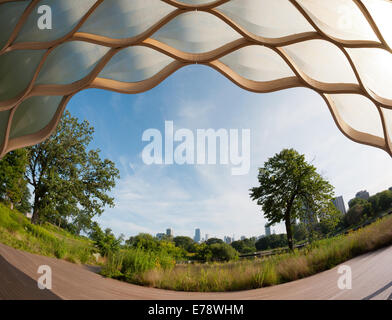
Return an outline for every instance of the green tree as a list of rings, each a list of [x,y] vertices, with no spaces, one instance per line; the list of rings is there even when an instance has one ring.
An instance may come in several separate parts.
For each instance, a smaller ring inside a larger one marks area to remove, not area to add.
[[[217,261],[227,261],[234,260],[238,259],[238,252],[231,246],[225,243],[214,243],[209,246],[212,254],[212,260]]]
[[[222,244],[223,242],[224,241],[218,238],[209,238],[209,239],[205,241],[205,244],[209,245],[216,244]]]
[[[30,206],[29,201],[30,197],[30,193],[27,186],[27,183],[24,177],[26,171],[27,161],[27,153],[25,149],[20,149],[11,152],[4,156],[4,158],[0,160],[0,198],[9,203],[12,209],[15,207],[22,212],[25,213],[30,210]]]
[[[303,223],[293,224],[293,236],[296,241],[302,241],[306,239],[307,237],[307,229],[305,224]]]
[[[174,241],[176,247],[182,248],[187,251],[190,252],[194,243],[194,240],[189,237],[185,236],[176,236],[178,237],[174,237],[173,241]]]
[[[92,229],[89,235],[92,240],[94,241],[94,245],[98,248],[102,256],[106,256],[110,253],[114,253],[118,251],[123,240],[123,235],[117,238],[115,236],[110,228],[106,228],[104,232],[95,221],[92,224]]]
[[[259,186],[251,189],[250,195],[253,200],[257,200],[257,204],[262,206],[262,210],[266,219],[272,224],[283,222],[284,220],[286,229],[289,249],[293,250],[293,245],[292,222],[301,217],[302,208],[307,208],[313,212],[329,215],[331,207],[330,202],[333,196],[333,187],[317,172],[315,167],[305,161],[305,156],[300,154],[293,149],[284,149],[273,157],[269,159],[264,163],[264,167],[260,168],[258,176]]]
[[[84,215],[83,223],[90,223],[93,216],[102,214],[104,206],[114,206],[113,198],[107,194],[115,185],[115,181],[119,176],[119,172],[112,161],[100,158],[100,150],[88,150],[89,145],[93,138],[94,130],[87,121],[80,122],[67,111],[63,116],[54,134],[43,142],[28,149],[28,163],[26,175],[28,182],[34,190],[33,212],[32,223],[38,223],[45,213],[55,212],[54,216],[60,216],[68,220],[78,218],[80,214]]]
[[[238,240],[231,243],[231,246],[237,251],[243,254],[255,252],[256,251],[255,242],[256,242],[254,238],[250,239]]]
[[[272,249],[285,247],[287,243],[287,238],[286,234],[274,234],[260,238],[255,245],[257,250],[261,251],[266,250]]]
[[[360,200],[363,200],[356,203],[356,204],[349,209],[344,218],[344,219],[346,226],[354,226],[359,224],[363,222],[371,216],[372,212],[372,208],[371,203],[363,199]]]
[[[378,194],[379,196],[379,211],[384,211],[390,209],[392,206],[392,191],[388,190],[384,190],[386,191],[383,191]]]
[[[196,246],[196,248],[195,259],[201,261],[209,261],[212,259],[212,255],[211,246],[208,245],[204,243],[201,244]]]

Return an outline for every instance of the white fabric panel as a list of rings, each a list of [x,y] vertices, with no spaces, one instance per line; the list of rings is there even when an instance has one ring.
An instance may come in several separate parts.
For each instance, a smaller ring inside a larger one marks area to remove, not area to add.
[[[173,61],[174,59],[152,49],[147,47],[136,46],[134,47],[130,47],[122,50],[114,56],[101,72],[99,77],[121,81],[126,82],[136,82],[145,80],[152,77]]]
[[[232,0],[218,7],[217,10],[221,12],[247,30],[256,35],[268,38],[278,38],[298,33],[316,31],[290,2],[286,0]]]
[[[7,127],[7,125],[9,118],[10,111],[8,110],[6,111],[0,111],[0,150],[2,147],[4,142],[5,134]]]
[[[36,7],[37,8],[29,17],[18,36],[15,42],[30,42],[34,41],[43,42],[56,40],[66,35],[76,26],[79,21],[88,11],[97,0],[68,0],[64,1],[58,0],[41,0]],[[47,5],[51,8],[52,22],[52,29],[45,29],[41,30],[38,25],[38,19],[45,14],[43,13],[38,13],[38,8],[43,5]]]
[[[201,53],[211,51],[242,37],[237,32],[221,20],[214,16],[205,12],[197,11],[193,11],[191,12],[187,12],[178,16],[158,30],[152,37],[152,38],[185,52],[194,53]]]
[[[392,5],[390,0],[362,0],[371,14],[384,38],[392,49]]]
[[[27,99],[23,102],[17,109],[13,117],[12,124],[10,132],[10,139],[19,137],[35,133],[39,131],[49,124],[56,112],[62,97],[56,96],[38,96]]]
[[[3,30],[0,33],[0,49],[5,45],[21,16],[28,5],[30,1],[20,1],[16,2],[12,2],[3,4],[0,5],[0,30]]]
[[[73,41],[62,44],[51,52],[39,74],[36,84],[69,84],[79,80],[88,75],[94,68],[100,60],[109,50],[109,48],[86,42],[77,41]]]
[[[367,88],[383,98],[392,99],[392,54],[383,49],[371,48],[362,48],[358,49],[347,49],[357,68],[361,78]]]
[[[258,46],[249,46],[240,49],[221,58],[219,60],[229,67],[241,76],[254,81],[269,81],[288,77],[295,76],[294,72],[289,67],[281,57],[275,52],[273,50],[266,47]]]
[[[81,28],[79,32],[84,32],[114,38],[127,38],[137,36],[155,24],[160,20],[175,10],[176,8],[161,1],[153,0],[105,0],[94,12]]]
[[[44,50],[16,50],[4,54],[0,56],[0,101],[2,101],[14,98],[24,90],[27,88],[34,75],[35,72],[45,52]]]
[[[344,40],[371,40],[376,41],[378,40],[372,29],[356,4],[351,0],[297,0],[297,1],[321,30],[330,36]]]
[[[380,115],[376,107],[371,100],[366,98],[361,95],[351,94],[335,94],[330,96],[334,102],[338,112],[345,122],[355,129],[359,131],[381,137],[384,137],[381,119],[380,120]]]
[[[357,83],[357,80],[353,71],[347,59],[341,50],[333,44],[324,40],[312,40],[308,41],[297,43],[284,47],[284,50],[290,57],[294,61],[295,65],[307,75],[312,78],[319,81],[329,83]]]

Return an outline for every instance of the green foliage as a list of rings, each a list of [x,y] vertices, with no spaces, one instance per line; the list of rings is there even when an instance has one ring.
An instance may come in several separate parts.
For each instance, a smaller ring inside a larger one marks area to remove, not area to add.
[[[95,260],[92,254],[94,250],[92,242],[82,237],[78,237],[71,234],[64,230],[50,224],[46,223],[41,226],[32,224],[25,216],[16,210],[11,210],[0,202],[0,242],[12,247],[29,252],[67,260],[77,263],[85,263],[94,264]]]
[[[110,253],[106,263],[101,272],[105,276],[124,280],[129,282],[138,283],[140,278],[141,274],[147,271],[155,269],[157,270],[164,269],[164,270],[173,268],[175,264],[175,259],[164,250],[158,251],[160,252],[147,251],[140,248],[127,248],[127,249],[119,251],[115,253]]]
[[[155,252],[155,253],[164,251],[171,256],[178,260],[184,259],[186,256],[186,250],[180,247],[177,247],[173,241],[159,240],[151,235],[145,233],[141,233],[136,236],[130,238],[126,241],[126,245],[132,248],[137,249],[141,249],[147,251]]]
[[[255,237],[250,239],[238,240],[231,243],[231,246],[237,251],[242,254],[244,254],[251,253],[256,251],[256,247],[255,245],[256,241]]]
[[[11,152],[4,156],[4,158],[0,160],[0,199],[10,203],[23,213],[30,211],[29,197],[30,199],[30,193],[27,187],[27,183],[24,178],[27,162],[27,153],[25,149],[20,149]]]
[[[107,194],[115,185],[115,181],[119,176],[119,172],[112,161],[106,159],[100,160],[100,150],[87,150],[88,146],[92,140],[94,130],[87,121],[79,122],[77,118],[72,117],[69,112],[65,112],[55,133],[45,141],[28,149],[28,163],[26,175],[29,183],[34,188],[33,222],[46,221],[60,224],[64,221],[72,220],[76,222],[77,228],[76,233],[88,230],[91,224],[91,219],[96,215],[101,214],[105,206],[114,206],[113,199]]]
[[[305,208],[310,211],[318,215],[322,213],[325,217],[336,212],[330,212],[331,207],[330,202],[333,196],[333,187],[317,172],[315,167],[305,161],[305,156],[292,149],[284,149],[280,153],[269,159],[264,163],[264,167],[259,169],[258,180],[260,185],[251,189],[251,195],[252,200],[257,200],[257,204],[261,206],[264,217],[268,220],[270,224],[285,222],[289,248],[293,249],[293,240],[291,226],[293,221],[302,217]]]
[[[108,256],[108,254],[117,252],[120,248],[121,243],[123,240],[123,236],[116,238],[111,229],[107,228],[104,232],[95,221],[92,226],[92,230],[90,233],[90,237],[94,242],[95,247],[99,249],[101,256]]]
[[[178,265],[171,269],[153,269],[140,274],[138,278],[138,283],[163,289],[204,292],[211,291],[233,291],[253,289],[278,284],[303,278],[331,268],[358,255],[392,244],[392,215],[376,222],[360,230],[353,232],[348,235],[315,241],[312,245],[304,249],[260,259],[242,260],[230,262],[186,265]]]
[[[238,259],[238,252],[231,246],[225,243],[215,243],[210,245],[210,249],[212,254],[212,260],[215,261],[227,261],[234,260]]]
[[[189,237],[185,236],[176,236],[178,237],[174,237],[173,241],[174,241],[176,247],[178,247],[190,252],[193,250],[194,240]]]
[[[222,244],[223,242],[224,241],[218,238],[210,238],[206,241],[204,242],[208,245],[217,244]]]
[[[266,236],[259,239],[257,241],[255,245],[257,250],[260,251],[286,247],[287,243],[287,238],[286,234],[271,234],[273,235]]]
[[[211,247],[205,243],[202,243],[196,247],[195,259],[199,261],[211,261],[212,259],[212,254]]]

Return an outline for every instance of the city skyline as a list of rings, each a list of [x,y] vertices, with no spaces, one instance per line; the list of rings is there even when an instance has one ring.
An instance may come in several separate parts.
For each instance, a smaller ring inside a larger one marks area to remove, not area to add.
[[[218,74],[204,66],[190,66],[178,71],[152,90],[142,94],[126,95],[93,89],[80,92],[71,99],[67,110],[82,120],[87,119],[95,128],[94,140],[91,144],[91,148],[100,148],[103,156],[113,160],[120,171],[121,178],[112,192],[116,204],[115,208],[107,208],[103,214],[95,220],[105,228],[110,227],[118,237],[121,233],[132,235],[142,232],[154,234],[170,225],[179,233],[193,237],[193,232],[188,226],[199,226],[206,233],[220,237],[234,233],[249,236],[263,233],[265,221],[260,208],[249,196],[249,189],[258,185],[257,172],[267,159],[284,148],[293,148],[302,153],[335,188],[335,195],[342,195],[347,200],[352,199],[357,191],[366,189],[372,194],[391,187],[392,173],[386,169],[390,162],[390,157],[381,150],[353,143],[339,132],[321,98],[309,90],[298,88],[270,94],[256,94],[242,90]],[[221,165],[154,165],[148,166],[142,163],[141,153],[145,145],[141,139],[143,131],[149,128],[157,128],[163,132],[164,120],[172,120],[180,128],[196,129],[251,128],[251,167],[248,175],[233,177],[228,166]],[[276,226],[276,233],[284,232],[284,226]],[[368,158],[372,158],[372,166],[368,165]],[[295,125],[290,119],[298,119]]]
[[[242,235],[237,239],[235,237],[235,233],[221,237],[213,235],[214,236],[210,236],[210,233],[205,233],[205,238],[201,237],[202,231],[200,228],[195,228],[193,237],[188,236],[196,242],[204,242],[211,238],[217,238],[222,240],[226,243],[230,243],[239,240],[243,240],[251,238],[255,238],[258,239],[262,237],[271,235],[276,234],[276,230],[271,228],[273,225],[266,224],[264,227],[264,234],[249,236],[249,237]],[[356,192],[354,197],[346,202],[344,200],[343,196],[335,196],[332,200],[332,202],[338,210],[345,214],[347,213],[348,203],[351,200],[355,198],[360,198],[369,197],[369,192],[366,190],[361,190]],[[166,233],[160,232],[156,233],[155,238],[162,239],[164,235],[173,237],[180,236],[187,236],[183,234],[177,234],[176,236],[172,227],[166,228]],[[199,239],[198,241],[195,240],[198,233]],[[392,191],[392,186],[387,189]],[[281,232],[285,234],[285,231]]]

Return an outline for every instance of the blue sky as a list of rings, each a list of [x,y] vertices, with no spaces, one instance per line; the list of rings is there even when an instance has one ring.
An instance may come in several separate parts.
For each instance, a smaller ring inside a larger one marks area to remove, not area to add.
[[[128,95],[93,89],[86,90],[73,97],[68,106],[72,114],[82,119],[87,119],[96,130],[91,148],[101,148],[103,157],[107,157],[115,162],[121,173],[121,177],[112,193],[115,198],[116,207],[107,209],[97,220],[103,227],[110,227],[118,236],[121,232],[128,237],[143,232],[154,234],[165,231],[170,226],[176,235],[194,236],[194,228],[200,228],[203,237],[207,234],[223,238],[224,235],[251,236],[264,234],[265,221],[258,206],[249,199],[249,188],[257,185],[257,169],[270,157],[284,148],[294,148],[305,155],[334,186],[336,195],[343,195],[346,204],[359,190],[366,189],[372,194],[392,186],[392,160],[384,151],[352,142],[338,130],[326,105],[319,95],[308,89],[298,88],[267,94],[257,94],[243,90],[215,71],[205,66],[193,65],[180,70],[150,91],[134,95]],[[200,129],[251,129],[251,168],[248,175],[232,176],[230,165],[144,165],[140,155],[147,142],[142,142],[142,134],[146,129],[157,128],[163,133],[165,120],[173,120],[175,129],[184,128],[193,130]],[[277,233],[284,232],[283,224],[272,227]]]

